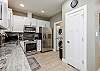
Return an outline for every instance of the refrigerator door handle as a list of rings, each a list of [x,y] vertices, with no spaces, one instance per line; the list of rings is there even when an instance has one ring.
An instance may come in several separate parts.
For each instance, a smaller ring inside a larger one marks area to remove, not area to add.
[[[44,33],[43,38],[46,39],[46,34],[45,35]]]

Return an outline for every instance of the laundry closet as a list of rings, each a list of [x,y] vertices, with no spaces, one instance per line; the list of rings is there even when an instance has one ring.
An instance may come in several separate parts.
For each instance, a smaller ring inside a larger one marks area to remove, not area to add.
[[[64,42],[63,44],[64,40],[63,38],[64,32],[63,34],[63,29],[64,25],[63,27],[64,23],[61,21],[57,21],[59,22],[54,23],[54,40],[53,38],[54,42],[54,51],[59,51],[59,57],[62,61],[63,56],[63,52]]]

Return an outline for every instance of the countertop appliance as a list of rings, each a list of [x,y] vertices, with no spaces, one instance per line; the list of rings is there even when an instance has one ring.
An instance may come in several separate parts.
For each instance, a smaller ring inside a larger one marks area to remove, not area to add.
[[[24,32],[36,32],[36,27],[35,27],[28,25],[24,25]]]
[[[53,50],[52,45],[52,29],[51,28],[41,27],[39,29],[39,33],[43,34],[42,35],[41,40],[42,40],[41,43],[41,47],[42,45],[41,51],[44,52],[48,51]]]
[[[25,48],[24,49],[26,52],[29,51],[37,50],[36,45],[36,41],[26,41],[24,42]]]
[[[29,25],[25,25],[24,28],[23,40],[25,40],[34,41],[35,39],[35,37],[34,37],[36,33],[36,28]]]

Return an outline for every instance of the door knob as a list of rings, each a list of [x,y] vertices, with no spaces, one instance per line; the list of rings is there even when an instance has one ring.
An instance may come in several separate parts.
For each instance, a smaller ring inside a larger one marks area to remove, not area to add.
[[[67,43],[70,43],[70,41],[67,41]]]

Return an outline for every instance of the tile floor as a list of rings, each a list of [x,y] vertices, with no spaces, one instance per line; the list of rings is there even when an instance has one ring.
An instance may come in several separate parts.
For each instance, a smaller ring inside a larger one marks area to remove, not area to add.
[[[39,63],[40,63],[41,67],[39,70],[36,71],[77,71],[77,70],[73,68],[68,65],[67,65],[60,60],[58,56],[58,53],[57,52],[49,51],[51,52],[41,53],[34,55],[34,56]]]

